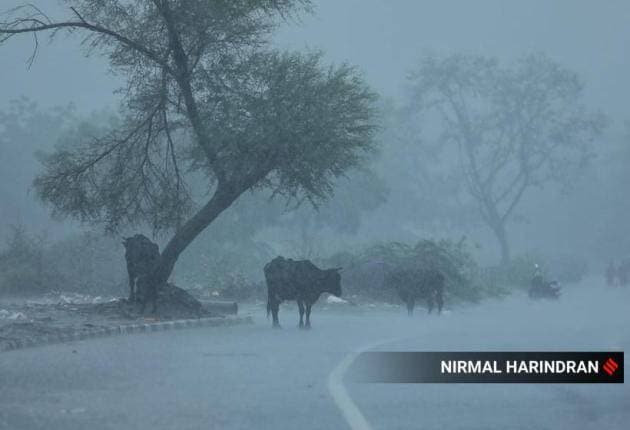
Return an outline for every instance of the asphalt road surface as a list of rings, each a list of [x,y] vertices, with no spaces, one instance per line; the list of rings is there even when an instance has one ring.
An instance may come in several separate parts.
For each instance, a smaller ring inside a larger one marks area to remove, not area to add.
[[[426,315],[422,310],[410,319],[401,310],[323,310],[321,304],[313,310],[313,330],[298,331],[295,305],[281,309],[282,330],[272,330],[261,309],[254,310],[255,325],[221,328],[209,328],[124,336],[0,353],[0,429],[18,429],[352,429],[626,429],[630,419],[630,390],[627,384],[595,385],[557,384],[553,385],[409,384],[356,384],[343,381],[343,371],[356,351],[367,348],[387,350],[630,350],[630,290],[609,290],[595,283],[581,287],[567,288],[560,302],[531,302],[522,296],[466,308],[457,308],[439,317]]]

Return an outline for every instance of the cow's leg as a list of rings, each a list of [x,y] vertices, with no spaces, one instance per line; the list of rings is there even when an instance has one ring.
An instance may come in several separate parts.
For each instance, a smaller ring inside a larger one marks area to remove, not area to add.
[[[408,310],[408,315],[411,316],[413,315],[413,311],[415,306],[415,302],[414,298],[409,297],[406,302],[407,312]]]
[[[136,286],[135,296],[135,300],[141,304],[140,314],[144,314],[146,307],[148,296],[148,292],[147,287],[146,280],[144,275],[138,277],[135,284]]]
[[[128,267],[128,273],[129,293],[129,301],[131,302],[135,302],[136,298],[135,289],[135,278],[130,269]]]
[[[139,296],[139,300],[141,304],[141,308],[140,311],[141,315],[144,315],[145,310],[147,302],[147,298],[145,293],[143,292],[141,296],[140,298]]]
[[[306,319],[305,328],[307,329],[311,329],[310,318],[312,303],[307,301],[306,304]]]
[[[429,294],[427,302],[428,306],[428,312],[429,314],[432,313],[435,303],[434,297],[435,293],[433,292]]]
[[[148,286],[150,294],[150,299],[152,303],[152,309],[151,313],[155,315],[157,311],[157,298],[158,288],[156,284],[152,282],[152,284]]]
[[[299,318],[300,316],[299,323],[299,328],[304,328],[304,324],[303,319],[305,311],[305,308],[304,303],[302,300],[298,300],[297,303],[298,303],[299,313]]]
[[[443,307],[443,293],[442,291],[438,291],[436,298],[438,309],[438,314],[441,314]]]
[[[273,328],[280,328],[279,320],[278,316],[279,310],[279,302],[275,300],[272,300],[270,304],[272,315],[273,322],[272,324]]]

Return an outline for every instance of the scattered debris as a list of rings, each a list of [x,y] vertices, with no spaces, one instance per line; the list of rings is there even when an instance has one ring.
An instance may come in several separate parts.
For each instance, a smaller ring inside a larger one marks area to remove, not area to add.
[[[9,311],[5,309],[0,309],[0,320],[26,320],[27,318],[25,314],[21,312]]]
[[[37,305],[45,305],[68,304],[94,304],[105,303],[117,300],[116,298],[112,297],[93,296],[88,294],[55,292],[46,293],[42,298],[28,300],[26,304]]]
[[[219,317],[237,313],[239,307],[233,302],[200,302],[185,291],[169,283],[167,287],[158,293],[157,313],[153,314],[150,306],[142,313],[142,306],[124,299],[117,299],[73,293],[56,293],[48,294],[38,299],[15,302],[2,302],[0,309],[0,350],[7,344],[17,341],[29,341],[51,336],[64,336],[84,332],[131,324],[196,318]]]
[[[330,304],[347,304],[350,303],[346,300],[342,298],[331,295],[329,295],[326,300],[327,303]]]

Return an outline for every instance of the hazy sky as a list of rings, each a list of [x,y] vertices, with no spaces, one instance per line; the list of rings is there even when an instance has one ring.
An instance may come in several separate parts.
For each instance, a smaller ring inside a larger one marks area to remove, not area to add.
[[[531,51],[543,51],[566,66],[578,71],[586,81],[589,101],[619,119],[627,119],[626,105],[630,90],[627,78],[630,74],[630,3],[626,0],[430,0],[321,0],[316,2],[316,14],[303,19],[301,24],[285,26],[276,37],[280,46],[300,49],[306,47],[324,50],[332,61],[348,61],[359,66],[373,84],[385,95],[398,95],[406,73],[423,52],[474,52],[510,59]],[[74,102],[81,108],[96,109],[113,101],[112,90],[117,86],[115,78],[107,74],[107,63],[97,58],[83,59],[78,43],[60,38],[53,46],[42,45],[38,58],[31,70],[25,69],[32,41],[27,37],[22,37],[0,48],[0,89],[4,100],[24,94],[47,105]],[[62,16],[63,11],[51,0],[33,2],[56,16]],[[2,0],[2,10],[22,2]]]

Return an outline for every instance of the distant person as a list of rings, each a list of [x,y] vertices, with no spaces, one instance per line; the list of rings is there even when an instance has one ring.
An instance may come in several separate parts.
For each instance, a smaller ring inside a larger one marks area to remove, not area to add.
[[[528,294],[530,298],[535,299],[542,298],[546,298],[557,299],[560,294],[560,287],[556,281],[545,281],[541,270],[538,264],[535,264],[535,268],[534,273],[531,280],[531,285]]]
[[[615,282],[617,274],[617,269],[613,261],[610,261],[610,262],[605,272],[607,285],[610,287],[615,286]]]
[[[538,264],[534,264],[534,272],[532,277],[531,284],[534,288],[540,288],[544,287],[544,280],[541,269],[540,268]]]

